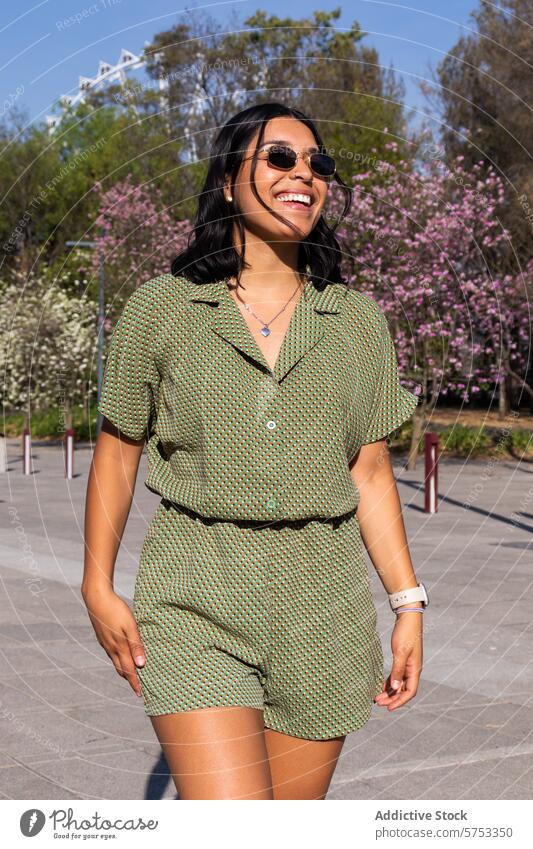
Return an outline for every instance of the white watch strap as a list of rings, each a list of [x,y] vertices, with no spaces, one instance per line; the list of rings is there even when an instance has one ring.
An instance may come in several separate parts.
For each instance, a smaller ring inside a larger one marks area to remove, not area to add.
[[[418,586],[411,588],[388,595],[389,599],[390,605],[393,610],[400,606],[417,601],[425,601],[426,595],[423,587]]]

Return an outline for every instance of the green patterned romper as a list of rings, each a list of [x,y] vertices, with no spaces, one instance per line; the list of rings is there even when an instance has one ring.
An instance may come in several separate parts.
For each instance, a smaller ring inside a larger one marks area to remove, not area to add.
[[[384,675],[382,650],[357,516],[359,493],[348,467],[361,445],[386,437],[412,414],[418,399],[399,384],[395,350],[385,315],[373,298],[340,284],[329,284],[322,292],[309,280],[295,309],[272,372],[223,280],[198,286],[183,276],[164,274],[144,282],[129,298],[112,337],[98,410],[129,438],[146,439],[149,468],[146,486],[161,497],[143,543],[132,608],[146,652],[146,665],[138,670],[146,714],[157,715],[217,706],[240,705],[262,709],[265,726],[296,737],[315,740],[330,739],[358,729],[369,719],[374,696],[381,691]]]

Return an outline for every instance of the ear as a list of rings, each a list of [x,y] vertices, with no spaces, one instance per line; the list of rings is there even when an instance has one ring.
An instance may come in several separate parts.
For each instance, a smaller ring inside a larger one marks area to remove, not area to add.
[[[231,191],[231,176],[227,174],[224,180],[224,185],[223,190],[226,201],[231,202],[232,198]]]

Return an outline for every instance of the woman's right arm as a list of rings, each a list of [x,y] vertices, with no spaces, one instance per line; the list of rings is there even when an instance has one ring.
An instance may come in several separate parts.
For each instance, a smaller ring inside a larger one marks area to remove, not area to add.
[[[85,539],[84,574],[80,589],[98,640],[111,659],[119,675],[127,679],[137,695],[141,695],[140,685],[135,666],[145,665],[144,650],[133,614],[129,606],[113,590],[113,577],[115,561],[131,506],[140,459],[145,440],[133,440],[118,431],[105,417],[96,443],[89,474],[85,511]]]

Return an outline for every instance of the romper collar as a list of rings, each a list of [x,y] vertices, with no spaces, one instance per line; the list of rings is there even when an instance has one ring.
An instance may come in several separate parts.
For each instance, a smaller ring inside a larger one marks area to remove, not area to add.
[[[218,304],[217,310],[209,310],[212,330],[232,345],[279,381],[317,344],[340,312],[342,301],[346,292],[343,284],[330,284],[320,293],[311,281],[306,278],[303,292],[292,314],[273,372],[272,372],[246,322],[230,293],[224,280],[220,280],[205,284],[196,284],[186,279],[189,288],[188,301],[201,301]]]

